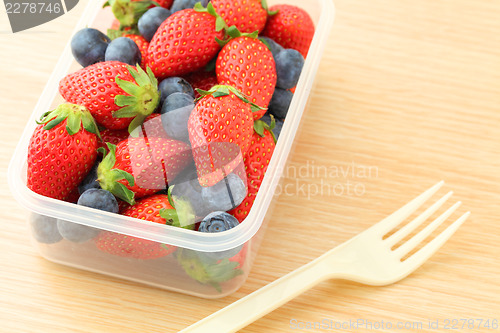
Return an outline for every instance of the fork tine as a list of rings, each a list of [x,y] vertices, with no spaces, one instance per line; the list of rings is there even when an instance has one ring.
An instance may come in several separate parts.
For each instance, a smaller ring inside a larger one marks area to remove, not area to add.
[[[407,218],[414,212],[433,195],[441,188],[445,181],[441,181],[436,184],[405,205],[367,230],[378,232],[381,237],[398,225]]]
[[[404,265],[406,265],[410,272],[414,270],[420,266],[432,256],[457,230],[466,220],[470,214],[468,211],[449,226],[435,238],[426,245],[419,250],[401,263]]]
[[[395,257],[401,258],[411,251],[413,249],[427,237],[445,221],[461,204],[460,200],[447,210],[428,225],[422,230],[394,251]]]
[[[396,232],[390,236],[385,240],[391,248],[414,230],[425,221],[434,213],[450,198],[453,193],[454,192],[450,191],[439,200],[410,222]]]

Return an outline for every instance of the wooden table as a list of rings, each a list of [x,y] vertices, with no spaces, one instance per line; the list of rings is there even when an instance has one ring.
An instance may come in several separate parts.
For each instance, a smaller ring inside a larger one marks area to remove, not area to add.
[[[1,196],[0,261],[0,332],[174,332],[204,317],[295,269],[370,226],[437,181],[446,180],[445,190],[455,190],[454,198],[464,202],[455,216],[468,210],[473,212],[468,221],[443,248],[416,272],[397,284],[383,287],[369,287],[345,281],[326,281],[246,328],[243,332],[288,332],[308,322],[344,325],[361,320],[359,327],[347,326],[346,332],[370,331],[368,322],[380,331],[396,331],[398,324],[414,325],[412,331],[429,331],[428,322],[438,323],[441,332],[448,320],[474,319],[470,328],[458,329],[462,332],[478,332],[479,320],[500,320],[500,5],[495,1],[440,0],[401,1],[379,0],[336,0],[337,18],[322,60],[303,125],[290,165],[304,172],[296,180],[290,173],[283,184],[290,184],[287,192],[276,198],[278,203],[253,269],[245,285],[233,295],[217,300],[205,300],[54,264],[42,259],[31,245],[25,221],[26,214],[11,196],[6,184],[6,167],[20,134],[73,28],[87,1],[81,1],[75,9],[61,18],[29,31],[11,35],[4,10],[0,13],[1,115],[0,130]],[[313,193],[323,182],[333,192]],[[312,174],[321,167],[334,170],[327,175]]]

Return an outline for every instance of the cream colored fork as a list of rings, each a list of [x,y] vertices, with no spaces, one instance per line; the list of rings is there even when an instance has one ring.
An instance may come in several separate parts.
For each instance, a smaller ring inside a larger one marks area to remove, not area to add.
[[[322,281],[332,278],[337,278],[351,280],[370,285],[385,285],[393,283],[402,279],[418,268],[446,242],[467,218],[470,212],[465,213],[431,241],[406,259],[403,258],[426,238],[454,212],[459,207],[460,202],[456,203],[415,235],[400,246],[393,250],[392,248],[424,222],[450,198],[452,191],[446,194],[417,217],[394,233],[386,238],[384,236],[406,219],[434,194],[438,191],[445,182],[441,181],[395,212],[378,223],[344,243],[336,247],[309,263],[222,309],[181,331],[185,333],[225,333],[234,332],[244,327]]]

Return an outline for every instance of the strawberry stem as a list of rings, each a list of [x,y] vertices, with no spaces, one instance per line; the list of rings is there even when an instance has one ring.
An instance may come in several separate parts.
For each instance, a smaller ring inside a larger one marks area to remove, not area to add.
[[[83,106],[67,103],[60,104],[56,109],[44,113],[37,122],[37,124],[46,124],[43,128],[45,130],[50,130],[66,119],[66,129],[69,135],[73,135],[79,132],[82,128],[89,132],[94,134],[101,138],[97,125],[89,110]]]
[[[200,95],[199,99],[205,96],[210,95],[214,96],[216,98],[229,95],[231,93],[232,93],[242,100],[242,101],[251,105],[251,111],[256,112],[261,110],[265,110],[266,108],[261,107],[254,103],[249,101],[248,96],[245,95],[235,87],[226,85],[214,85],[211,89],[207,91],[203,90],[197,88],[196,90]]]
[[[135,82],[131,82],[126,80],[122,80],[118,75],[116,78],[116,82],[120,88],[130,95],[119,95],[115,96],[115,105],[123,107],[113,113],[113,117],[120,118],[136,117],[130,124],[128,129],[130,134],[137,127],[141,125],[146,117],[154,112],[160,101],[160,94],[158,90],[158,82],[154,75],[148,66],[145,72],[138,64],[137,67],[128,66],[128,69]]]
[[[110,192],[117,197],[125,201],[131,205],[135,205],[134,193],[123,184],[118,181],[122,180],[126,180],[129,186],[134,186],[135,180],[131,174],[123,170],[114,168],[116,161],[116,146],[110,143],[106,143],[109,151],[106,155],[106,150],[102,147],[97,150],[102,153],[104,157],[97,168],[97,180],[101,186],[101,188]]]

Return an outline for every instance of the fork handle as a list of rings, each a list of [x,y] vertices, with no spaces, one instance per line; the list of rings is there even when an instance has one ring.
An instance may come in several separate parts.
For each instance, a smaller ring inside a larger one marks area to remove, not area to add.
[[[226,333],[235,332],[272,311],[327,278],[331,277],[323,266],[322,256],[309,263],[293,271],[258,290],[216,312],[179,332],[182,333],[191,333],[222,332]]]

